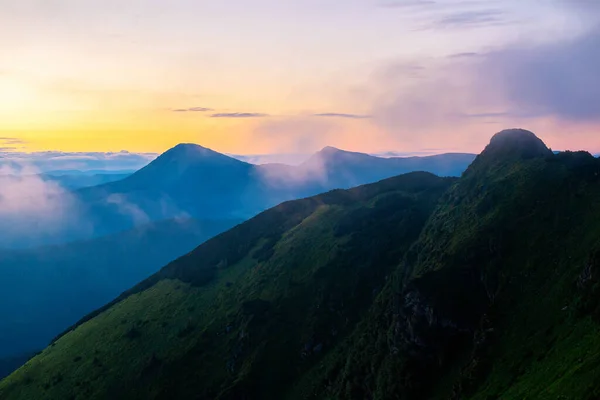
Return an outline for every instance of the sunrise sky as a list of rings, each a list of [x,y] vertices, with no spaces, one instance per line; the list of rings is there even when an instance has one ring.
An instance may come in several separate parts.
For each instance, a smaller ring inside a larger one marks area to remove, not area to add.
[[[315,151],[326,145],[364,152],[390,151],[479,152],[493,133],[507,127],[523,127],[534,131],[554,149],[583,149],[600,152],[600,2],[593,0],[256,0],[0,0],[0,151],[111,151],[160,152],[180,142],[193,142],[226,153],[255,154]]]

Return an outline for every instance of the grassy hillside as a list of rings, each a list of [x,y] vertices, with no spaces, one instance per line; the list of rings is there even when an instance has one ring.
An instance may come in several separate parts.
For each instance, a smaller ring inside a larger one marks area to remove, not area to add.
[[[265,399],[277,399],[298,373],[307,369],[346,336],[365,313],[390,272],[419,233],[438,198],[453,181],[424,173],[414,173],[348,191],[335,191],[312,198],[285,203],[207,242],[123,295],[92,318],[61,338],[1,384],[0,398],[128,398],[176,397],[229,398],[243,392]],[[270,375],[263,374],[265,367],[271,371]]]
[[[581,399],[600,399],[600,161],[583,152],[554,154],[529,131],[513,130],[499,133],[459,180],[441,179],[422,173],[409,174],[371,185],[282,204],[200,246],[89,317],[0,384],[1,399],[162,398],[233,399]]]

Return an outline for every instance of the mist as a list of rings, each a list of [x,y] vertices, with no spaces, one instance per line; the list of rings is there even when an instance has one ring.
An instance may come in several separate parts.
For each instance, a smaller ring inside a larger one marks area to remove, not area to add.
[[[10,167],[0,167],[0,223],[3,228],[0,234],[0,247],[25,247],[42,242],[51,242],[58,237],[90,234],[93,228],[83,215],[81,204],[73,193],[65,189],[56,182],[44,181],[35,168],[28,166],[21,166],[18,171]]]

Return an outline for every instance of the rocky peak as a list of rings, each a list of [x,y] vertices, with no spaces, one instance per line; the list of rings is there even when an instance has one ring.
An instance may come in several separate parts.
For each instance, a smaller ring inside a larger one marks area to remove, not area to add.
[[[551,150],[545,145],[543,141],[530,131],[522,129],[508,129],[497,133],[492,137],[489,144],[481,154],[482,157],[510,157],[525,158],[542,157],[552,155]]]

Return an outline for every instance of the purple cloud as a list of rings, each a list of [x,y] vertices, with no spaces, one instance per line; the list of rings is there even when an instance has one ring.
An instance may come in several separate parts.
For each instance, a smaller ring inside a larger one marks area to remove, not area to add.
[[[320,113],[318,114],[313,114],[313,116],[318,117],[328,117],[339,118],[358,119],[367,119],[373,117],[369,115],[352,114],[344,113]]]
[[[258,113],[244,113],[236,112],[234,113],[220,113],[212,114],[211,117],[214,118],[257,118],[268,117],[269,115],[270,114]]]

